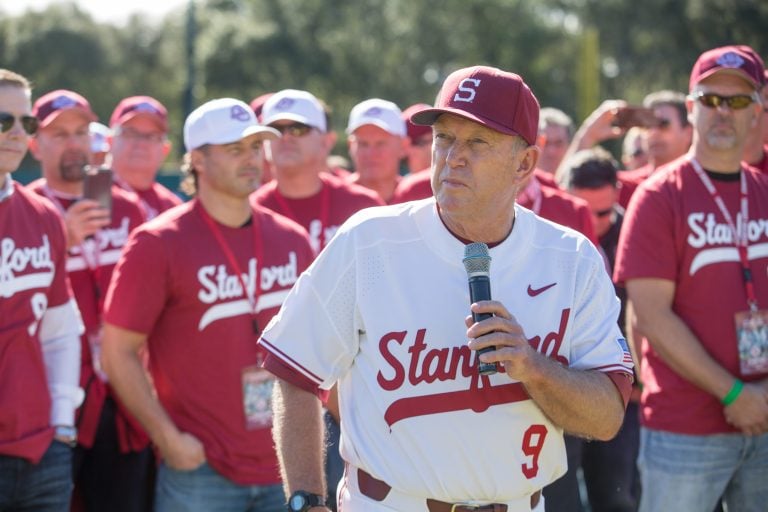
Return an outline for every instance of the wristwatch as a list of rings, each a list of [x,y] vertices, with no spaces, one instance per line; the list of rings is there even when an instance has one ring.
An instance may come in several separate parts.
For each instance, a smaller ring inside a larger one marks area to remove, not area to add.
[[[54,438],[58,441],[64,443],[73,448],[77,445],[77,431],[76,427],[72,426],[62,425],[55,425],[54,428]]]
[[[309,493],[305,491],[299,490],[292,494],[288,501],[288,512],[305,512],[314,507],[326,505],[324,496]]]

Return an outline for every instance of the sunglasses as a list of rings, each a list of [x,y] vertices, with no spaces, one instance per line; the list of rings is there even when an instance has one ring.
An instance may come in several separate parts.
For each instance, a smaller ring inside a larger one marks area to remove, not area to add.
[[[25,132],[29,135],[35,134],[38,128],[38,119],[33,116],[25,115],[18,117],[18,118],[12,114],[7,112],[0,112],[0,133],[6,133],[12,129],[16,120],[18,119]]]
[[[596,217],[601,218],[611,215],[615,209],[611,208],[613,207],[601,210],[597,210],[592,212]]]
[[[698,101],[703,105],[709,108],[717,108],[723,105],[727,105],[728,108],[734,110],[740,110],[749,107],[755,100],[754,96],[745,94],[729,96],[723,96],[711,93],[706,93],[700,92],[690,96],[691,98]]]
[[[285,136],[286,133],[294,137],[302,137],[308,134],[314,127],[300,123],[293,123],[293,124],[278,126],[271,126]]]

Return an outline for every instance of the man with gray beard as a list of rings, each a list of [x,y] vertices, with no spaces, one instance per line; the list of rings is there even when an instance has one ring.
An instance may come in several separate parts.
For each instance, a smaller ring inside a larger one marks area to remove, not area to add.
[[[686,105],[694,136],[689,154],[656,171],[638,188],[627,210],[618,247],[615,281],[625,285],[636,314],[635,326],[643,335],[640,377],[642,382],[640,450],[638,460],[642,491],[640,511],[674,510],[680,512],[712,511],[722,494],[724,509],[745,512],[763,511],[768,498],[764,469],[768,466],[768,295],[768,235],[763,228],[768,220],[768,177],[740,163],[749,132],[756,128],[762,103],[759,91],[765,80],[763,62],[749,46],[728,46],[705,51],[693,66]]]

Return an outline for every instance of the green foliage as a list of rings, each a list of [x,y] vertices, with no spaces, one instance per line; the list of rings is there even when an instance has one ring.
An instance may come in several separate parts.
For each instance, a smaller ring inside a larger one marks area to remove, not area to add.
[[[728,43],[747,43],[768,57],[768,1],[754,0],[515,0],[196,0],[192,25],[183,7],[156,24],[136,15],[121,27],[98,23],[73,4],[55,4],[40,12],[31,11],[16,17],[0,16],[0,63],[33,79],[37,95],[56,88],[71,88],[87,96],[102,120],[107,120],[115,104],[126,95],[150,94],[168,106],[177,147],[185,113],[184,92],[191,86],[195,106],[213,97],[232,96],[248,101],[262,93],[290,87],[310,90],[334,108],[333,127],[343,131],[349,109],[362,99],[379,96],[405,107],[416,102],[432,102],[442,78],[458,67],[486,63],[522,74],[544,105],[559,107],[579,120],[603,98],[622,98],[638,103],[647,92],[667,88],[685,91],[691,65],[702,50]],[[585,33],[597,33],[597,51],[587,51]],[[187,59],[190,33],[194,44],[193,59]]]

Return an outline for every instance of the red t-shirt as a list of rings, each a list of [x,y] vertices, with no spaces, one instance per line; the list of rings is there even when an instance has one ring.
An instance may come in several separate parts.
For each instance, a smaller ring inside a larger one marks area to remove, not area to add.
[[[654,168],[649,164],[646,165],[633,170],[621,171],[617,173],[618,180],[621,185],[619,192],[619,197],[618,202],[622,207],[626,209],[629,203],[630,198],[634,193],[638,186],[654,172]]]
[[[595,232],[590,209],[586,201],[575,197],[559,189],[548,186],[537,186],[539,178],[535,175],[530,179],[538,181],[532,183],[533,187],[526,189],[518,195],[517,203],[526,208],[530,209],[543,218],[574,229],[587,237],[596,247],[598,242]]]
[[[208,223],[197,199],[166,212],[143,226],[132,235],[116,268],[106,301],[105,321],[125,329],[146,334],[151,371],[158,398],[178,428],[197,437],[204,444],[207,461],[218,471],[235,482],[246,485],[277,484],[280,480],[271,434],[271,375],[260,367],[264,355],[259,347],[251,313],[252,308],[235,270]],[[252,223],[239,228],[232,228],[216,223],[239,268],[248,289],[256,288],[258,328],[265,327],[302,271],[314,258],[305,231],[291,220],[255,205]],[[246,411],[261,413],[259,422],[248,422]],[[254,225],[258,231],[258,244],[254,234]]]
[[[306,229],[315,252],[319,253],[331,239],[341,224],[353,214],[364,208],[385,205],[376,193],[364,187],[352,184],[326,174],[320,174],[323,184],[321,190],[312,196],[304,198],[288,198],[279,193],[276,180],[263,184],[251,197],[252,204],[258,204],[293,220]]]
[[[96,375],[89,338],[97,337],[102,325],[102,311],[112,272],[130,233],[144,222],[144,212],[136,201],[136,196],[112,185],[112,212],[110,225],[102,229],[90,239],[68,250],[66,269],[85,328],[81,341],[81,366],[80,383],[86,394],[84,401],[77,413],[78,443],[87,448],[93,445],[104,400],[111,392],[108,386]],[[137,423],[118,403],[119,411],[117,420],[120,446],[122,451],[137,451],[147,447],[149,440]],[[52,201],[60,212],[67,210],[76,201],[70,197],[65,197],[48,187],[44,178],[28,184],[30,189]]]
[[[17,183],[13,183],[14,189],[10,197],[0,202],[0,355],[0,455],[22,457],[37,463],[47,449],[53,437],[53,430],[50,425],[51,400],[39,338],[39,322],[47,308],[63,305],[71,299],[65,268],[66,235],[60,216],[49,202],[41,199]]]
[[[134,189],[126,184],[123,180],[115,180],[116,184],[128,192],[133,192],[138,196],[139,204],[145,212],[145,220],[151,220],[161,213],[182,203],[181,199],[168,189],[159,183],[154,182],[150,188],[142,190]]]
[[[405,176],[399,183],[390,202],[391,204],[395,204],[427,198],[433,196],[433,191],[431,185],[431,169],[427,169]]]
[[[768,144],[763,149],[763,155],[762,159],[758,162],[751,164],[744,162],[742,163],[764,174],[768,174]]]
[[[689,162],[683,159],[659,169],[638,188],[626,214],[620,237],[614,278],[619,283],[638,278],[657,278],[673,281],[675,285],[672,309],[692,331],[706,351],[731,374],[746,381],[765,379],[768,375],[741,375],[734,319],[735,312],[749,310],[737,251],[726,220]],[[702,435],[737,431],[725,421],[722,405],[718,398],[702,390],[680,376],[643,340],[642,346],[643,360],[641,375],[643,386],[641,408],[643,424],[651,428],[687,434]],[[760,309],[768,309],[768,231],[768,176],[751,171],[744,171],[748,182],[750,266]],[[740,208],[740,181],[712,180],[735,222]]]

